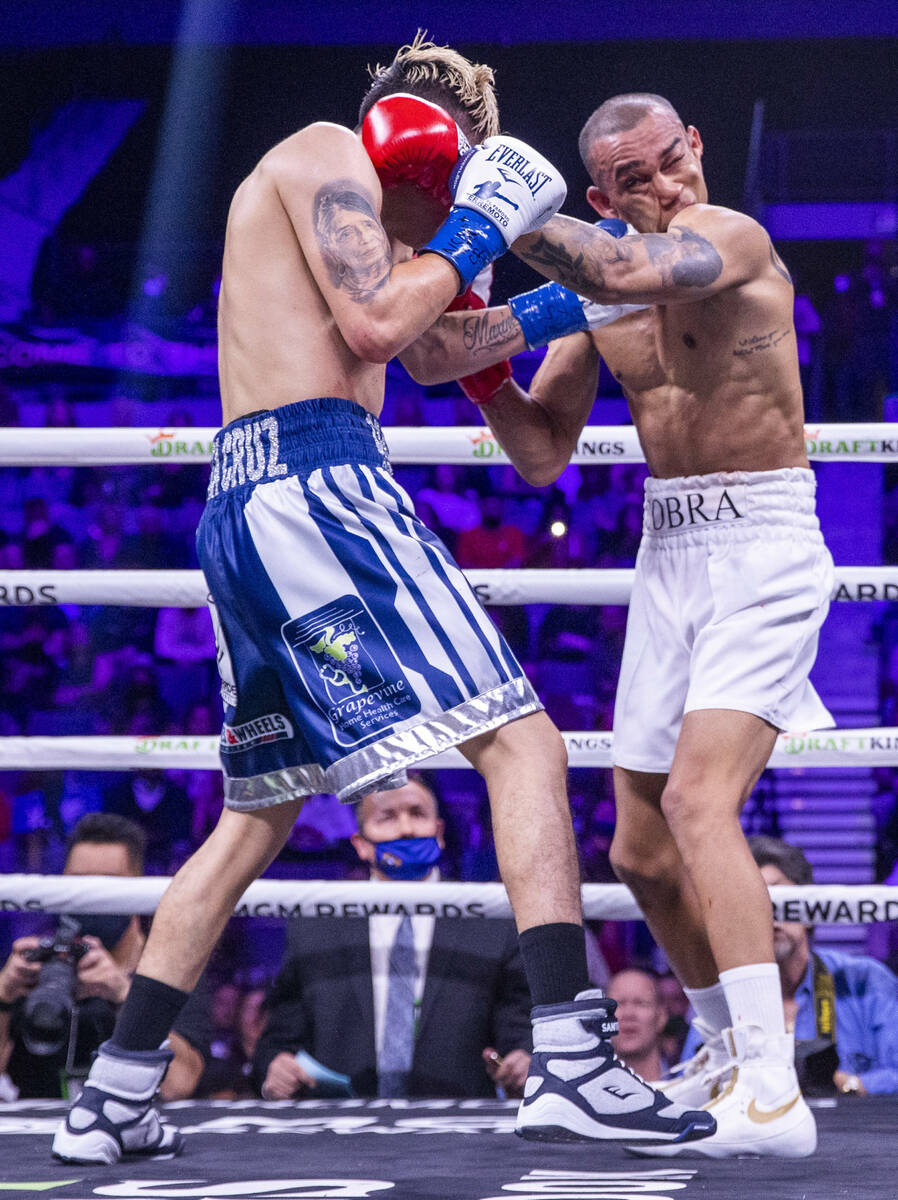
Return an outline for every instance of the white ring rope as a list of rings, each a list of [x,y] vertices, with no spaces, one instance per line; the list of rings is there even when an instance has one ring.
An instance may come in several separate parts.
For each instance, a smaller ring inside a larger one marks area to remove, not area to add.
[[[0,449],[0,466],[49,465],[79,466],[109,464],[171,463],[194,464],[209,462],[216,428],[127,427],[119,428],[48,428],[4,429]],[[442,464],[497,465],[509,460],[489,429],[475,426],[463,427],[392,427],[384,430],[392,461],[397,464]],[[898,462],[898,423],[842,423],[805,426],[806,453],[814,461]],[[571,462],[583,465],[644,462],[634,426],[588,426],[583,430]]]
[[[124,736],[41,736],[0,738],[0,770],[105,770],[160,769],[219,770],[218,735],[171,735],[145,737]],[[775,768],[808,768],[898,766],[898,726],[780,733],[768,766]],[[612,764],[612,733],[599,731],[563,732],[571,768],[609,768]],[[453,748],[426,760],[426,769],[470,769],[470,763]]]
[[[142,607],[202,607],[208,601],[208,589],[200,570],[13,570],[0,573],[0,606],[93,605],[113,605]],[[464,572],[483,603],[492,606],[533,604],[628,605],[634,574],[632,569],[606,569],[491,569],[469,570]],[[886,567],[837,567],[832,599],[836,601],[898,601],[898,566]]]
[[[511,910],[503,884],[381,882],[374,887],[370,881],[260,880],[252,883],[234,910],[236,916],[289,917],[364,917],[383,914],[423,914],[457,918],[511,917]],[[63,876],[13,874],[0,876],[0,912],[153,913],[170,879],[162,877]],[[776,919],[815,924],[857,924],[898,920],[898,888],[881,885],[776,886],[770,890]],[[589,919],[626,920],[641,919],[642,915],[630,891],[622,884],[584,884],[582,890],[584,916]]]

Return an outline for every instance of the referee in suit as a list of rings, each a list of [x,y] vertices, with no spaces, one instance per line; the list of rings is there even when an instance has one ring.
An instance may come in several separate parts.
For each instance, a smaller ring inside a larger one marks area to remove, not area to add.
[[[315,1082],[294,1057],[301,1049],[331,1069],[349,1076],[356,1096],[491,1097],[499,1085],[510,1096],[520,1096],[528,1072],[531,1048],[530,999],[513,921],[379,915],[366,918],[296,918],[289,922],[285,957],[266,1002],[268,1021],[254,1055],[254,1080],[267,1100],[314,1094]],[[369,865],[373,900],[380,880],[438,880],[444,828],[434,792],[421,776],[412,775],[404,786],[367,795],[356,807],[358,830],[352,840],[360,859]]]

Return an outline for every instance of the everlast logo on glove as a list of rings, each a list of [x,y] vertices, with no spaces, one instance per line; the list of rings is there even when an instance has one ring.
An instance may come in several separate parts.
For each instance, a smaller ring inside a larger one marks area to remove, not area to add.
[[[720,522],[743,519],[746,514],[744,495],[745,487],[738,486],[730,488],[709,489],[666,496],[654,496],[647,502],[646,517],[646,529],[654,533],[699,527]]]
[[[540,171],[532,167],[530,161],[515,148],[501,143],[493,149],[487,158],[488,162],[498,162],[518,175],[527,186],[531,192],[535,196],[551,176],[548,172]]]

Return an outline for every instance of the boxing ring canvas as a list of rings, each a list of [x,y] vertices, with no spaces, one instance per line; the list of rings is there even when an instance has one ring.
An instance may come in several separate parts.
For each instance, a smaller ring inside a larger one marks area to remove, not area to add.
[[[74,1167],[54,1163],[50,1157],[50,1137],[65,1109],[61,1101],[30,1101],[0,1105],[0,1197],[41,1195],[60,1200],[152,1200],[215,1200],[303,1200],[384,1196],[396,1200],[682,1200],[742,1200],[753,1195],[769,1200],[894,1199],[898,1186],[898,1096],[812,1101],[819,1129],[818,1153],[811,1159],[634,1159],[615,1143],[535,1144],[513,1135],[517,1101],[390,1100],[180,1102],[163,1106],[166,1118],[180,1127],[188,1141],[182,1158],[167,1161],[123,1162],[111,1167]]]

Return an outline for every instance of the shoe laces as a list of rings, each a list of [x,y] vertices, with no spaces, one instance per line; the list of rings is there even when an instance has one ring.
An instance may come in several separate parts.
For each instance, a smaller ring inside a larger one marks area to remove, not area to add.
[[[725,1077],[729,1075],[738,1065],[738,1060],[734,1057],[728,1056],[726,1060],[717,1066],[706,1071],[702,1077],[700,1082],[702,1086],[712,1086],[718,1083]]]
[[[704,1071],[710,1059],[710,1052],[704,1046],[689,1058],[669,1068],[670,1076],[682,1075],[687,1078]]]
[[[600,1045],[606,1046],[610,1051],[606,1060],[619,1068],[648,1089],[654,1091],[651,1085],[637,1072],[625,1063],[614,1051],[609,1038],[601,1033],[599,1025],[600,1018],[596,1018],[592,1022],[588,1019],[581,1020],[581,1024],[598,1038]]]

